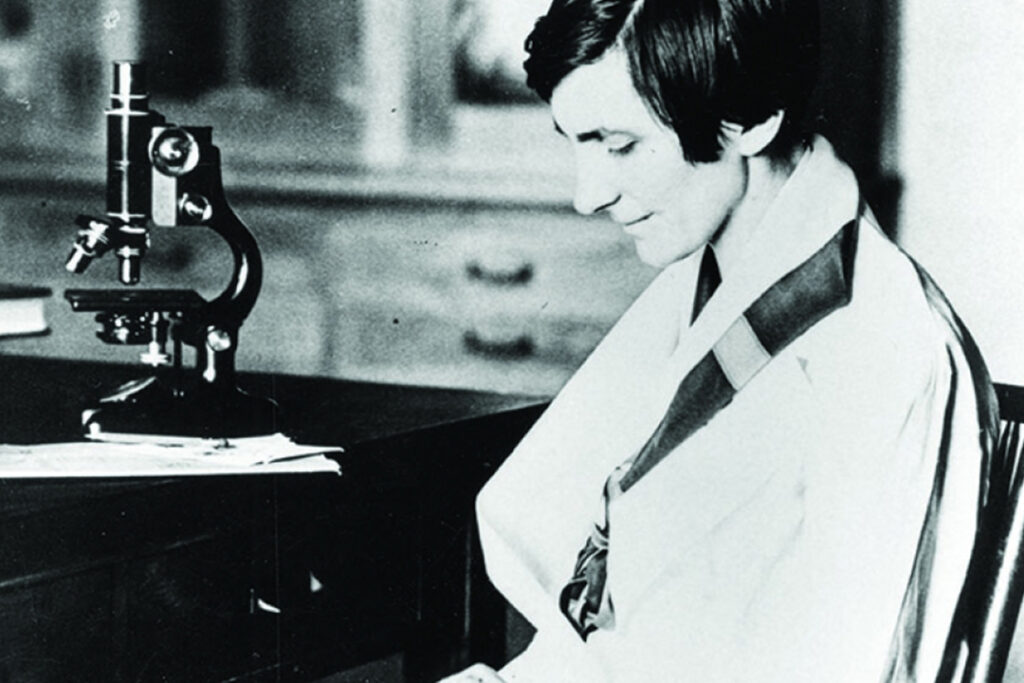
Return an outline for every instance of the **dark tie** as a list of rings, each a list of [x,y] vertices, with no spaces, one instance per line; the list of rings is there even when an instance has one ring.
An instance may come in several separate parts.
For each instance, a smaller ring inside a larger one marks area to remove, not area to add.
[[[696,319],[721,282],[721,276],[712,246],[706,245],[699,270],[691,318],[691,326]]]

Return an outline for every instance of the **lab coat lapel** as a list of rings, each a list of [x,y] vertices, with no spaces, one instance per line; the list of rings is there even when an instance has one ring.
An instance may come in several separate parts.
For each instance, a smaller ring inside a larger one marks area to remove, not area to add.
[[[620,482],[623,493],[649,472],[675,447],[684,441],[730,403],[733,397],[787,345],[832,311],[848,303],[851,295],[853,258],[856,246],[857,220],[852,220],[823,247],[800,266],[787,274],[755,300],[733,323],[683,379],[662,421]]]
[[[677,345],[683,311],[688,311],[696,272],[694,259],[686,259],[665,269],[625,314],[576,373],[482,491],[476,503],[489,578],[535,627],[553,632],[563,631],[579,641],[558,609],[557,594],[573,567],[574,551],[592,524],[605,478],[657,425],[662,398],[655,390],[663,383],[667,359]]]

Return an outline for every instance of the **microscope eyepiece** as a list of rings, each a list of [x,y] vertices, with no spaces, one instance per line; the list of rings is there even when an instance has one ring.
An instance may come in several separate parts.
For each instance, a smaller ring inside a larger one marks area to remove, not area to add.
[[[113,80],[110,98],[122,100],[126,106],[131,99],[148,98],[148,93],[145,64],[125,61],[114,62]]]

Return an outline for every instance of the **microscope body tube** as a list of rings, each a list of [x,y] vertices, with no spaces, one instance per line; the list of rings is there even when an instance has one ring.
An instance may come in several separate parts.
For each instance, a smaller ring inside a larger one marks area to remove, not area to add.
[[[116,231],[112,246],[119,261],[119,280],[125,284],[136,284],[140,280],[141,260],[148,245],[147,221],[150,212],[151,194],[151,181],[148,146],[155,113],[150,112],[143,65],[129,62],[117,62],[114,68],[114,77],[109,109],[106,113],[107,135],[107,214],[111,219]]]
[[[65,264],[66,270],[79,274],[85,272],[92,260],[112,250],[118,258],[119,281],[132,286],[140,281],[141,261],[150,241],[147,226],[151,202],[151,182],[148,155],[149,138],[154,121],[163,119],[149,108],[143,65],[119,61],[114,67],[114,83],[111,94],[110,107],[106,112],[107,132],[107,217],[103,219],[80,215],[76,221],[80,228],[77,240]]]
[[[150,173],[148,148],[152,123],[143,65],[126,62],[115,63],[113,86],[110,99],[110,108],[106,112],[107,140],[107,215],[126,224],[144,226],[149,213],[150,193]]]

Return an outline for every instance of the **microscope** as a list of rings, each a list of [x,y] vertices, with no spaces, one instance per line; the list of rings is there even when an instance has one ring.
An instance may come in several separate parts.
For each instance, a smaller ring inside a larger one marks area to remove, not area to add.
[[[97,335],[105,344],[142,345],[141,361],[152,368],[152,375],[125,383],[82,411],[83,430],[93,439],[122,434],[193,436],[220,438],[260,435],[278,431],[278,408],[272,400],[247,393],[236,386],[235,357],[240,327],[256,303],[262,280],[262,260],[255,239],[226,202],[221,177],[219,151],[212,143],[211,127],[174,126],[149,107],[144,64],[115,61],[110,106],[106,113],[107,141],[106,216],[78,216],[78,235],[65,267],[72,273],[83,273],[93,260],[110,251],[117,257],[119,282],[131,286],[140,283],[142,261],[150,244],[150,228],[210,228],[229,245],[234,260],[230,281],[224,291],[210,301],[189,289],[69,289],[64,294],[74,311],[96,313]],[[196,368],[185,368],[181,354],[184,346],[195,347]]]

